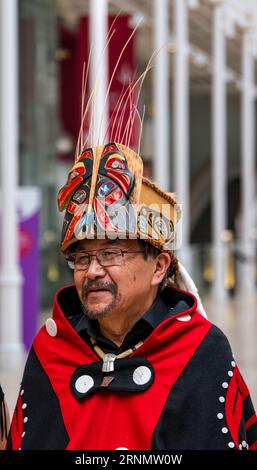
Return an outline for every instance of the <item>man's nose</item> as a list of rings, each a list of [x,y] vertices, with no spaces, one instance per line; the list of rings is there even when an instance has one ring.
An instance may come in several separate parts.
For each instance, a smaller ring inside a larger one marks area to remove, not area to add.
[[[94,279],[98,277],[104,277],[106,273],[105,269],[101,265],[97,260],[96,256],[92,256],[90,261],[89,266],[86,273],[86,277],[89,279]]]

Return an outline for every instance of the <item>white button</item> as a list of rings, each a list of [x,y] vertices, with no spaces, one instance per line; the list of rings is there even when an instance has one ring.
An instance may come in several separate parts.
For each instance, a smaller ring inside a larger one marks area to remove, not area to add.
[[[115,450],[128,450],[128,448],[122,447],[118,447],[120,448],[116,448]]]
[[[136,368],[133,374],[133,381],[138,385],[143,385],[147,383],[148,383],[151,378],[152,374],[150,369],[148,367],[144,366],[140,366]]]
[[[217,416],[218,419],[223,419],[223,414],[222,413],[218,413]]]
[[[234,368],[236,364],[235,361],[231,361],[232,368],[233,366]]]
[[[57,334],[57,327],[56,323],[52,318],[48,318],[45,324],[47,332],[50,336],[55,337]]]
[[[222,382],[222,386],[224,389],[228,388],[228,384],[229,383],[225,382],[223,384]]]
[[[27,423],[28,419],[28,417],[25,417],[23,421],[25,423]]]
[[[225,402],[225,398],[222,396],[220,396],[219,399],[220,402],[223,403]]]
[[[183,322],[186,322],[191,320],[191,316],[189,314],[185,314],[185,315],[178,316],[176,319]]]
[[[94,385],[94,381],[92,377],[88,375],[83,375],[77,379],[75,383],[75,387],[78,392],[81,393],[85,393],[91,389]]]
[[[27,407],[27,403],[25,403],[22,405],[22,409],[26,409]]]
[[[231,377],[233,376],[233,371],[228,371],[228,376]]]
[[[234,442],[229,442],[228,445],[230,448],[234,448],[235,446]]]
[[[242,446],[245,447],[247,446],[247,442],[246,441],[242,441]]]
[[[21,393],[21,397],[24,393],[24,389],[22,389],[20,393]]]
[[[22,434],[22,439],[24,437],[26,433],[25,434],[25,430]]]
[[[221,432],[225,434],[228,433],[228,428],[224,427],[223,427],[221,431],[223,431]]]

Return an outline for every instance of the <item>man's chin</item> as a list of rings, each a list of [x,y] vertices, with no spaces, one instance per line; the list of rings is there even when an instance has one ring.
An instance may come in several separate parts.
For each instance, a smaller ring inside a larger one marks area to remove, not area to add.
[[[107,305],[105,304],[99,304],[95,305],[88,302],[83,304],[83,310],[85,314],[86,314],[88,318],[95,320],[102,318],[109,314],[113,309],[113,305],[111,304]]]
[[[94,311],[86,309],[85,313],[89,319],[93,320],[97,320],[103,318],[107,315],[108,315],[108,312],[102,311]]]

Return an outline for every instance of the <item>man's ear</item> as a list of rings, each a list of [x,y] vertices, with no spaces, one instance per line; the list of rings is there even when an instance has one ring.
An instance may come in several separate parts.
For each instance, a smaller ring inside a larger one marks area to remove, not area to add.
[[[169,266],[170,266],[171,260],[170,256],[168,252],[161,252],[155,259],[155,267],[151,283],[151,285],[156,287],[157,286],[161,283],[166,273]]]

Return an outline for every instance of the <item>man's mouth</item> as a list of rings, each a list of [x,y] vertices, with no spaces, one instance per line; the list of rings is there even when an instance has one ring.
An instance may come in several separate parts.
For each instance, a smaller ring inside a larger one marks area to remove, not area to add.
[[[99,289],[95,290],[91,290],[86,294],[87,298],[89,301],[94,299],[97,300],[104,299],[102,300],[109,298],[108,295],[111,294],[111,291],[107,289]]]
[[[98,296],[103,295],[107,293],[112,293],[112,290],[110,288],[102,286],[97,287],[93,287],[93,286],[87,289],[85,293],[86,296]]]
[[[114,284],[108,283],[98,283],[100,284],[89,283],[88,285],[84,287],[83,291],[83,295],[84,299],[89,298],[97,298],[101,296],[106,296],[106,294],[112,294],[115,298],[116,294],[116,288]]]
[[[95,287],[97,288],[89,288],[87,291],[87,295],[88,293],[97,292],[110,292],[110,289],[99,287]]]

